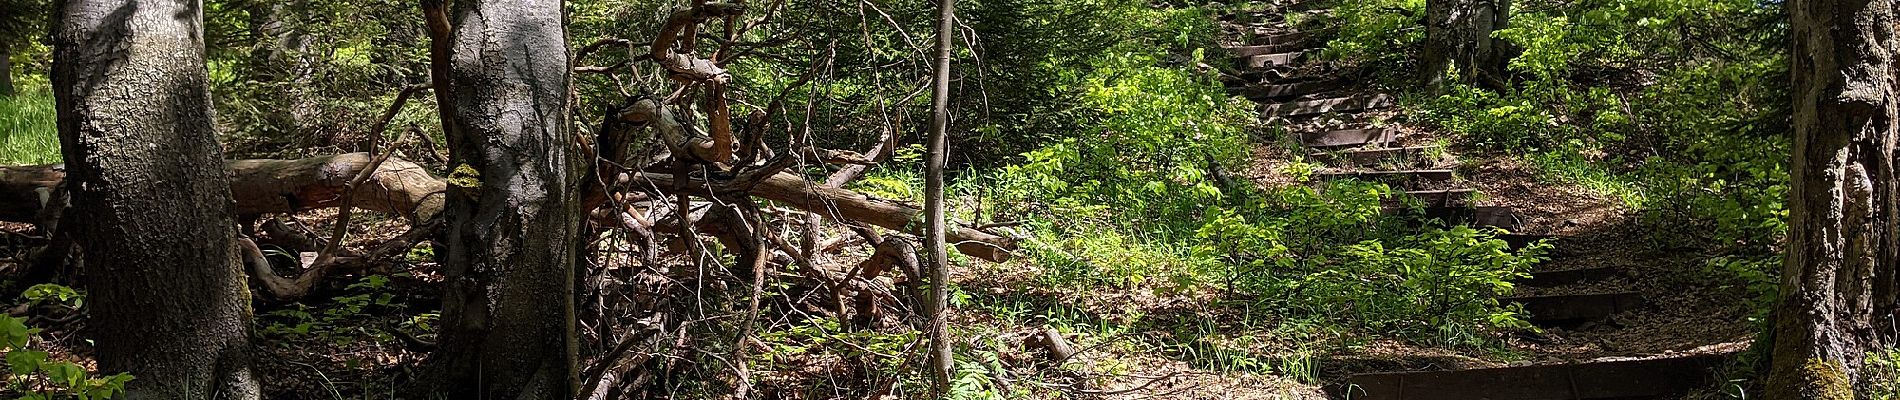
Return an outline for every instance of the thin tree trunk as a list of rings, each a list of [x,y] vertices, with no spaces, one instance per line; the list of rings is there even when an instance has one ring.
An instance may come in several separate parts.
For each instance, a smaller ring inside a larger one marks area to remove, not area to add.
[[[10,60],[11,54],[11,45],[0,41],[0,97],[16,95],[16,93],[11,74],[11,64]]]
[[[256,399],[260,391],[251,371],[249,292],[239,263],[229,185],[212,125],[199,1],[70,0],[64,3],[55,42],[54,84],[59,113],[58,122],[69,183],[74,238],[83,250],[92,313],[88,321],[101,372],[134,374],[125,397],[132,399]]]
[[[573,294],[575,251],[580,219],[578,168],[584,168],[568,132],[570,65],[561,0],[468,0],[455,2],[448,47],[446,77],[454,116],[445,121],[451,148],[451,173],[447,207],[450,223],[443,266],[446,278],[440,347],[431,358],[421,388],[429,398],[571,399],[578,389]]]
[[[1886,348],[1893,343],[1897,256],[1900,246],[1895,239],[1900,230],[1896,203],[1900,185],[1895,176],[1896,123],[1900,123],[1900,102],[1895,93],[1895,0],[1803,0],[1790,3],[1794,45],[1791,55],[1795,110],[1795,141],[1790,225],[1781,291],[1773,333],[1768,399],[1853,399],[1864,356],[1870,351]]]
[[[946,165],[950,67],[950,54],[955,32],[953,26],[955,0],[939,0],[939,17],[936,31],[937,41],[933,88],[933,108],[932,125],[927,137],[926,196],[927,225],[924,244],[928,250],[930,294],[925,306],[930,320],[928,364],[938,395],[947,393],[950,380],[952,358],[949,335],[946,324],[948,266],[945,241],[944,184],[943,170]]]

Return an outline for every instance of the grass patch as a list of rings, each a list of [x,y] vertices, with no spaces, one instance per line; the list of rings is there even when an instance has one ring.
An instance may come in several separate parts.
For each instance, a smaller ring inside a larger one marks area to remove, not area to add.
[[[35,85],[28,81],[21,85],[21,91],[12,97],[0,97],[0,164],[11,165],[57,163],[61,160],[59,139],[57,135],[55,101],[48,87],[43,84]]]
[[[1624,177],[1620,176],[1606,167],[1564,152],[1531,153],[1524,160],[1534,166],[1541,180],[1556,183],[1577,185],[1597,194],[1617,199],[1626,206],[1632,209],[1642,209],[1647,200],[1641,187]]]

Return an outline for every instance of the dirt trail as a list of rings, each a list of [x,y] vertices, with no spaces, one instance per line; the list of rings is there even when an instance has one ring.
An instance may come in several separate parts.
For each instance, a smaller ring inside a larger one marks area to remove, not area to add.
[[[1323,376],[1336,384],[1348,381],[1376,386],[1401,380],[1390,372],[1466,370],[1458,375],[1417,375],[1413,381],[1466,382],[1459,379],[1498,379],[1513,373],[1574,375],[1552,385],[1571,387],[1549,398],[1594,398],[1590,390],[1642,398],[1680,397],[1681,387],[1709,378],[1707,371],[1667,378],[1631,379],[1598,377],[1598,371],[1638,375],[1660,363],[1604,363],[1621,360],[1670,359],[1672,368],[1713,363],[1748,347],[1753,331],[1744,289],[1718,282],[1695,249],[1655,250],[1641,224],[1620,200],[1572,185],[1547,183],[1532,167],[1507,155],[1463,157],[1447,133],[1405,123],[1389,93],[1358,80],[1364,73],[1313,58],[1331,30],[1323,26],[1288,26],[1284,15],[1295,12],[1324,13],[1325,3],[1310,1],[1290,4],[1251,3],[1222,18],[1232,39],[1227,49],[1238,58],[1223,78],[1231,93],[1259,102],[1264,126],[1284,127],[1285,136],[1264,137],[1248,176],[1261,185],[1296,185],[1281,170],[1297,154],[1324,165],[1315,177],[1378,179],[1430,201],[1427,213],[1447,216],[1469,225],[1497,227],[1530,239],[1549,237],[1555,250],[1511,299],[1522,303],[1540,329],[1507,338],[1508,354],[1472,354],[1400,343],[1381,343],[1322,361]],[[1405,397],[1387,393],[1356,394],[1353,398],[1456,398],[1458,393],[1486,393],[1479,382],[1434,392],[1410,381],[1389,391],[1409,390]],[[1526,392],[1493,392],[1493,399],[1536,398],[1537,381],[1506,384]]]

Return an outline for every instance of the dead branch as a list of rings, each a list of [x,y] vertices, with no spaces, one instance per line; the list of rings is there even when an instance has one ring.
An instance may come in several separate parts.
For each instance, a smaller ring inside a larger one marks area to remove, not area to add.
[[[303,271],[292,277],[284,277],[276,274],[259,247],[250,238],[238,238],[236,245],[240,247],[240,254],[253,279],[258,280],[271,298],[281,301],[293,301],[309,295],[316,285],[325,278],[334,274],[364,270],[404,252],[430,234],[440,225],[440,219],[435,219],[413,227],[406,232],[373,248],[368,255],[361,257],[332,257],[328,259],[321,259],[304,266]]]
[[[709,81],[725,84],[731,76],[722,68],[712,61],[695,57],[691,54],[675,53],[673,48],[682,38],[682,33],[699,23],[711,19],[737,15],[743,12],[744,7],[735,4],[713,3],[674,13],[662,27],[653,43],[649,56],[663,67],[675,73],[675,79],[685,82],[696,82]]]
[[[748,189],[727,187],[723,185],[709,185],[701,180],[694,180],[688,187],[699,195],[710,195],[701,188],[712,187],[715,192],[724,192],[749,194],[816,213],[837,221],[857,221],[913,235],[922,233],[922,209],[890,200],[874,198],[854,191],[815,184],[792,173],[781,172],[767,177]],[[946,231],[948,241],[962,253],[994,262],[1006,261],[1015,247],[1014,240],[963,227],[957,227]],[[661,187],[673,187],[674,177],[666,174],[642,173],[645,179]]]
[[[692,125],[682,123],[672,109],[656,99],[643,97],[620,111],[617,117],[622,121],[651,126],[657,131],[662,142],[675,154],[703,162],[719,162],[731,157],[731,144],[729,140],[723,143],[724,150],[720,149],[721,143]]]

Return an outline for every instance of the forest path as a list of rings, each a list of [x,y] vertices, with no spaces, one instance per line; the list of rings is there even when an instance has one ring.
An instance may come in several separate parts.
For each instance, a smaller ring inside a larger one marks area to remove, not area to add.
[[[1448,223],[1503,229],[1514,248],[1546,239],[1554,246],[1549,258],[1507,300],[1521,304],[1536,329],[1508,337],[1506,354],[1477,354],[1410,343],[1380,343],[1353,354],[1337,354],[1321,361],[1322,378],[1332,384],[1334,397],[1357,399],[1621,399],[1682,398],[1686,393],[1712,385],[1716,370],[1748,346],[1753,331],[1744,292],[1711,281],[1703,258],[1687,252],[1653,249],[1635,216],[1616,200],[1576,187],[1545,183],[1526,162],[1509,155],[1481,155],[1462,161],[1449,135],[1406,123],[1395,96],[1365,81],[1370,72],[1318,57],[1332,31],[1317,16],[1329,13],[1327,0],[1248,4],[1220,18],[1238,39],[1226,49],[1237,58],[1223,78],[1231,93],[1259,103],[1259,115],[1268,129],[1256,154],[1260,159],[1247,175],[1263,185],[1295,184],[1281,168],[1293,158],[1321,164],[1312,180],[1351,179],[1381,181],[1422,201],[1423,209],[1389,204],[1390,213],[1415,215]]]

